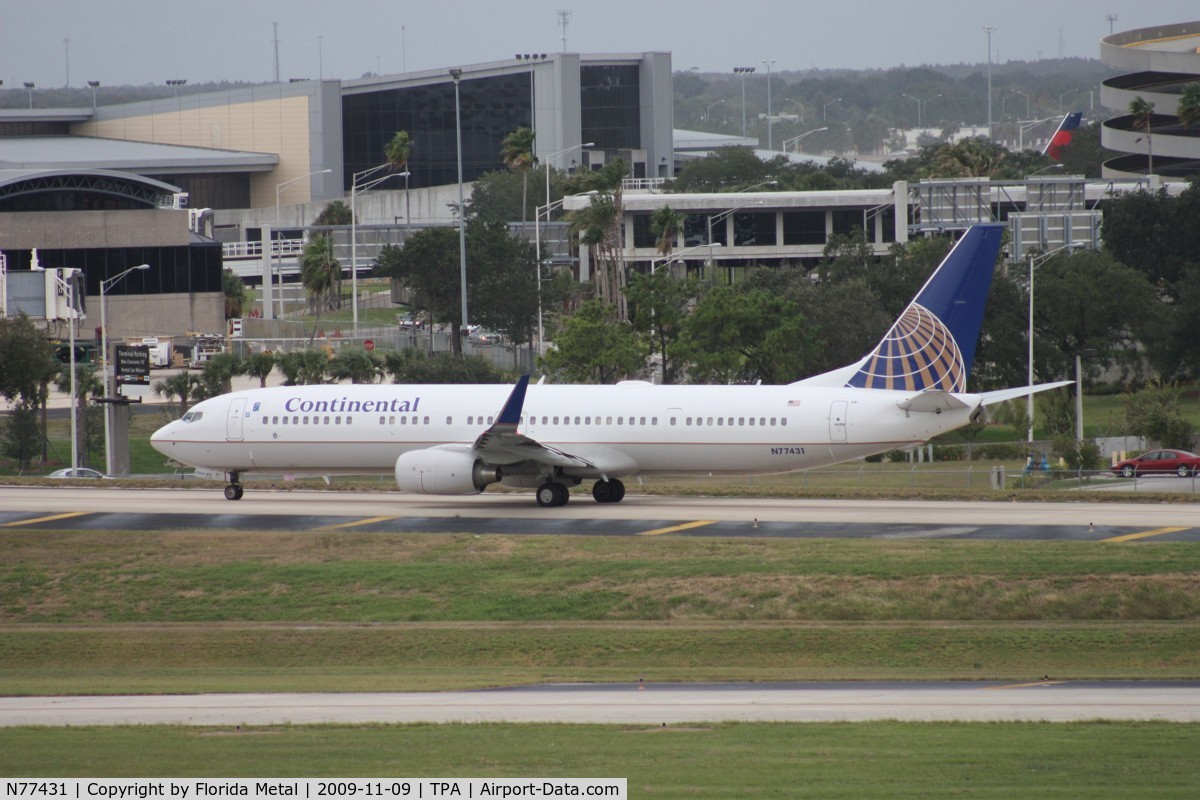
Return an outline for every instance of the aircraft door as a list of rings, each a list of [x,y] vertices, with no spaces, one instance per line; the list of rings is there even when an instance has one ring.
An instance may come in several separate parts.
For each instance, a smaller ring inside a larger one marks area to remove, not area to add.
[[[829,419],[829,432],[830,438],[833,443],[843,443],[847,442],[847,415],[848,401],[836,400],[831,403]]]
[[[236,398],[231,401],[227,417],[227,440],[232,441],[241,441],[243,438],[243,427],[244,411],[246,403],[246,398]]]

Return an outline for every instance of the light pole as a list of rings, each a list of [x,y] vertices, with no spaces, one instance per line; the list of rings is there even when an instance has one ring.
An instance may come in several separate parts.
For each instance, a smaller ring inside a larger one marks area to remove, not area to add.
[[[1078,241],[1072,241],[1040,255],[1029,254],[1029,318],[1028,341],[1028,363],[1027,386],[1033,387],[1034,343],[1034,280],[1035,268],[1063,250],[1073,250],[1086,246],[1086,242]],[[1033,424],[1034,414],[1034,401],[1032,391],[1027,397],[1028,442],[1033,443],[1034,428]]]
[[[538,355],[542,354],[544,339],[542,293],[542,261],[540,243],[540,218],[544,211],[548,222],[550,213],[553,209],[562,205],[565,201],[565,197],[553,202],[549,202],[542,206],[535,207],[535,255],[537,270],[538,329]]]
[[[747,135],[746,112],[745,89],[745,84],[746,76],[755,72],[756,68],[752,66],[746,67],[733,67],[733,74],[741,76],[742,87],[742,133],[743,139]]]
[[[97,104],[97,90],[100,85],[99,81],[88,80],[87,85],[92,89],[93,99],[93,114],[96,114]]]
[[[678,261],[682,256],[693,251],[706,248],[711,252],[712,248],[722,246],[719,244],[714,244],[710,241],[708,244],[696,245],[658,259],[652,259],[650,262],[650,269],[649,274],[653,275],[660,266]]]
[[[1023,91],[1014,89],[1009,89],[1008,92],[1002,100],[1002,118],[1004,115],[1004,103],[1007,98],[1008,94],[1018,94],[1023,96],[1025,100],[1026,113],[1025,116],[1030,117],[1029,94]]]
[[[166,85],[173,87],[175,98],[178,99],[179,95],[179,88],[187,84],[187,79],[166,79]]]
[[[772,115],[771,90],[771,67],[777,61],[774,59],[767,59],[760,62],[766,67],[767,85],[767,105],[768,151],[773,150],[772,127],[773,122]]]
[[[100,281],[101,334],[101,359],[105,396],[106,400],[111,401],[113,395],[112,376],[109,370],[109,360],[106,315],[106,290],[131,272],[149,269],[150,264],[142,264],[126,269],[115,277]],[[104,420],[105,424],[105,474],[111,475],[114,469],[112,449],[111,419],[112,411],[112,403],[105,402]]]
[[[322,174],[331,173],[333,169],[325,169],[308,173],[308,174],[280,183],[276,184],[276,201],[277,217],[276,221],[278,222],[278,213],[281,203],[281,190],[292,184],[310,177],[317,174]]]
[[[356,232],[357,224],[356,201],[357,194],[370,189],[388,179],[409,173],[392,173],[360,183],[360,180],[365,179],[383,169],[392,167],[391,163],[385,163],[352,175],[351,200],[352,224],[351,247],[352,316],[353,337],[358,336],[357,250],[357,239]]]
[[[465,232],[465,208],[463,196],[463,169],[460,82],[462,70],[458,68],[453,68],[448,71],[454,81],[456,121],[457,167],[459,204],[458,205],[460,256],[461,318],[461,330],[465,332],[468,328],[467,275]]]
[[[704,119],[706,122],[710,120],[711,108],[724,102],[722,98],[707,105],[706,108]]]
[[[828,131],[828,127],[822,127],[810,130],[790,139],[785,140],[781,146],[785,153],[789,144],[794,145],[794,152],[799,153],[799,142],[809,135],[819,132]]]
[[[917,102],[918,110],[918,129],[923,128],[923,109],[930,100],[943,96],[941,93],[929,97],[924,99],[918,98],[909,94],[905,93],[902,95]]]
[[[1018,149],[1023,151],[1023,140],[1024,134],[1039,125],[1054,118],[1041,118],[1043,119],[1033,120],[1023,124],[1019,124],[1019,140]]]
[[[823,122],[827,122],[827,110],[828,106],[832,104],[841,102],[841,98],[837,98],[823,104],[822,111]]]
[[[998,30],[998,26],[986,25],[982,28],[987,33],[988,51],[987,74],[987,117],[988,135],[989,139],[993,138],[992,97],[992,33]]]
[[[32,100],[32,91],[35,87],[35,83],[31,82],[24,82],[23,85],[27,89],[28,95],[28,105],[29,109],[33,109]]]
[[[586,149],[594,146],[594,142],[588,142],[568,147],[550,154],[543,160],[545,165],[545,200],[548,205],[550,202],[550,171],[553,160],[559,156],[563,155],[576,149]]]

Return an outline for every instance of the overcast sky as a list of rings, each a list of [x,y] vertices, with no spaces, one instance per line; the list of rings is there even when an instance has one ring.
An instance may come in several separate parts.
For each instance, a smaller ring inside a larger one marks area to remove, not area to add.
[[[817,3],[805,0],[590,0],[264,0],[0,0],[0,78],[9,89],[28,81],[50,88],[73,85],[96,79],[105,85],[160,83],[169,78],[263,82],[275,78],[272,22],[277,22],[280,78],[360,78],[364,73],[432,69],[511,58],[515,53],[562,51],[558,10],[570,11],[565,49],[581,53],[671,51],[674,69],[721,72],[774,59],[773,71],[819,68],[874,68],[987,61],[987,38],[982,26],[998,26],[992,37],[993,55],[999,62],[1044,57],[1098,57],[1099,40],[1110,31],[1107,15],[1116,14],[1115,31],[1200,19],[1200,5],[1194,0],[837,0]]]

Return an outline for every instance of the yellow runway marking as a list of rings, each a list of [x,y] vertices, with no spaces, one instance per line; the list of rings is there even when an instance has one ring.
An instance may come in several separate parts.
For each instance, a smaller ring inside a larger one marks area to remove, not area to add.
[[[396,516],[378,516],[376,517],[366,518],[354,521],[336,524],[315,528],[314,531],[321,531],[334,530],[354,527],[396,519]]]
[[[69,512],[37,518],[28,519],[0,524],[0,527],[19,527],[29,525],[66,519],[85,515],[92,512]]]
[[[1186,526],[1181,526],[1177,527],[1168,527],[1113,537],[1103,540],[1107,542],[1124,542],[1160,535],[1181,531],[1190,529]]]
[[[695,521],[674,526],[646,531],[640,533],[637,535],[646,536],[659,535],[691,529],[713,524],[717,521],[714,520],[706,521]]]
[[[983,690],[999,690],[1045,686],[1064,684],[1067,681],[1037,681],[1027,683],[982,687]]]

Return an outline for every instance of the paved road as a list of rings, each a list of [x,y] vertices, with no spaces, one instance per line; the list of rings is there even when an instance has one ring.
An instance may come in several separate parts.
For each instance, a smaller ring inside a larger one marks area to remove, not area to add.
[[[0,487],[0,529],[151,530],[284,530],[318,532],[345,530],[384,532],[453,532],[526,534],[739,536],[746,537],[851,537],[910,538],[1200,541],[1200,513],[1192,505],[828,500],[669,497],[629,495],[622,504],[602,506],[581,497],[562,508],[539,509],[529,494],[489,494],[441,499],[397,493],[250,490],[242,501],[226,502],[219,490],[101,488],[90,485],[78,487]]]
[[[862,683],[721,684],[607,685],[556,685],[467,692],[332,694],[227,694],[152,696],[0,697],[0,725],[117,725],[134,724],[233,725],[455,722],[669,724],[727,721],[774,722],[862,721],[888,719],[920,721],[1000,721],[1159,720],[1179,722],[1200,722],[1200,682],[1060,682],[1051,681],[1020,684],[978,683]]]

